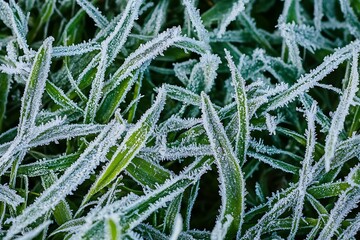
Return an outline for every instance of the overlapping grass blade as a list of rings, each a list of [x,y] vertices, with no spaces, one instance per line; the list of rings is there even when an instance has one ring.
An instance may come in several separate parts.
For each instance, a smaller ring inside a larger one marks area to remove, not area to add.
[[[79,184],[81,184],[85,179],[89,177],[91,173],[98,164],[105,159],[107,153],[110,147],[115,144],[115,142],[120,136],[124,129],[124,126],[116,122],[112,122],[107,125],[98,136],[87,148],[80,156],[75,163],[72,164],[58,180],[42,193],[31,206],[27,207],[22,214],[13,219],[13,224],[7,233],[5,239],[10,239],[20,232],[22,229],[35,221],[58,204],[62,200],[68,195],[75,191]]]
[[[86,0],[78,0],[76,1],[86,12],[95,22],[97,26],[101,28],[105,28],[109,23],[107,19],[103,16],[99,10],[89,2]]]
[[[352,103],[358,89],[359,82],[358,63],[358,58],[359,54],[355,50],[352,52],[353,56],[351,73],[349,79],[348,84],[341,98],[338,106],[332,118],[330,127],[329,132],[326,138],[325,151],[324,157],[325,163],[325,167],[326,171],[329,171],[332,158],[334,157],[336,145],[337,145],[338,141],[339,134],[342,130],[344,126],[345,119],[348,113],[350,106]]]
[[[225,51],[228,63],[229,68],[231,72],[232,78],[232,82],[235,88],[236,100],[237,105],[238,131],[236,138],[236,155],[239,160],[241,166],[246,160],[246,154],[248,146],[249,138],[249,121],[248,106],[247,97],[245,89],[245,81],[240,74],[235,65],[229,52],[227,50]]]
[[[103,88],[106,68],[110,65],[118,53],[125,43],[128,36],[131,30],[135,20],[138,16],[138,12],[142,1],[132,0],[127,3],[127,5],[121,17],[114,30],[101,44],[101,48],[100,59],[95,77],[92,83],[91,91],[89,97],[86,107],[85,111],[84,120],[85,123],[93,122],[98,108],[98,103],[101,97]]]
[[[304,75],[292,86],[288,89],[269,100],[266,106],[267,111],[273,110],[277,108],[285,105],[292,101],[294,101],[296,97],[304,93],[314,86],[317,82],[321,80],[327,75],[338,67],[340,64],[353,56],[353,52],[357,52],[359,48],[360,42],[356,40],[353,42],[342,48],[337,50],[331,55],[325,58],[323,62],[316,68],[309,73]]]
[[[220,179],[220,189],[222,200],[222,204],[219,217],[213,232],[221,231],[223,224],[228,224],[227,232],[217,234],[215,235],[223,236],[230,239],[236,236],[241,226],[243,220],[245,204],[245,184],[242,171],[239,165],[239,161],[234,154],[232,147],[218,116],[208,96],[202,93],[202,105],[201,105],[205,130],[209,139],[216,162],[218,167]],[[232,218],[229,223],[227,223],[229,217]]]
[[[45,89],[45,82],[47,78],[50,66],[51,61],[51,57],[52,47],[53,38],[49,37],[51,38],[46,39],[36,55],[34,61],[29,77],[26,84],[25,90],[23,95],[22,100],[19,124],[17,132],[17,136],[7,150],[0,159],[0,176],[9,168],[11,164],[14,160],[13,156],[19,151],[17,148],[20,142],[27,142],[24,138],[25,135],[30,133],[35,126],[35,121],[41,105],[42,95]]]
[[[193,163],[177,176],[167,180],[164,184],[160,185],[156,189],[141,197],[130,200],[117,201],[103,208],[100,212],[95,215],[99,217],[89,216],[88,221],[93,224],[89,228],[83,229],[73,238],[78,238],[95,229],[102,232],[104,231],[103,224],[103,217],[110,213],[119,215],[122,234],[125,234],[141,223],[144,220],[152,213],[160,208],[180,194],[189,186],[195,182],[206,172],[213,161],[213,159],[205,157],[198,160]],[[100,219],[97,222],[96,219]]]
[[[165,103],[166,91],[161,87],[158,92],[157,98],[153,105],[142,117],[129,132],[128,132],[123,141],[114,154],[112,158],[105,168],[103,172],[99,175],[97,179],[83,200],[83,204],[87,202],[91,197],[100,190],[105,187],[109,184],[117,177],[119,173],[127,167],[131,161],[141,149],[145,144],[154,129],[155,124],[158,120]]]

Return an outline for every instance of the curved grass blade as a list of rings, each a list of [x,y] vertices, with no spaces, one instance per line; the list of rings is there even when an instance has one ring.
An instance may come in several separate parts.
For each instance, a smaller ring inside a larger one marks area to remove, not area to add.
[[[76,1],[86,12],[95,22],[97,26],[101,28],[105,28],[109,23],[107,19],[103,16],[99,10],[89,2],[86,0],[76,0]]]
[[[208,32],[205,28],[203,24],[200,15],[200,11],[194,7],[194,1],[190,0],[182,0],[182,3],[185,7],[186,12],[190,19],[192,23],[196,33],[199,39],[200,40],[206,43],[210,42],[209,41],[209,36]]]
[[[299,78],[297,82],[292,86],[269,100],[269,102],[265,104],[266,111],[274,110],[280,107],[285,105],[290,102],[295,100],[295,98],[304,93],[314,86],[317,82],[321,80],[331,72],[334,70],[342,63],[353,56],[353,51],[358,52],[360,48],[360,41],[357,40],[353,42],[342,48],[337,50],[331,55],[325,58],[323,62],[316,68],[309,73]]]
[[[0,176],[9,168],[14,160],[14,155],[19,151],[19,147],[29,139],[24,135],[31,133],[35,126],[35,121],[39,111],[41,105],[42,95],[44,91],[46,79],[47,79],[51,61],[51,57],[53,37],[48,37],[43,43],[35,57],[33,65],[28,79],[26,84],[24,93],[22,99],[21,109],[20,116],[20,120],[17,131],[17,137],[13,141],[7,150],[0,159]]]
[[[234,2],[231,8],[222,18],[218,27],[217,36],[219,39],[225,32],[227,27],[230,23],[236,19],[236,18],[240,13],[240,12],[244,11],[245,7],[246,6],[244,6],[247,1],[247,0],[239,0],[235,2]]]
[[[126,78],[135,70],[141,67],[145,63],[151,60],[164,51],[176,42],[180,40],[179,36],[180,36],[180,27],[175,27],[167,30],[157,36],[157,37],[141,46],[127,57],[121,67],[117,70],[109,81],[106,85],[103,90],[105,94],[105,96],[117,86],[122,80]]]
[[[54,171],[55,172],[56,172],[64,170],[69,167],[80,157],[80,153],[73,153],[75,154],[71,154],[52,159],[49,159],[44,161],[40,161],[33,163],[28,164],[20,165],[18,169],[18,175],[25,175],[29,177],[33,177],[45,175],[49,174]]]
[[[342,95],[338,106],[332,118],[330,127],[329,132],[326,138],[325,151],[324,157],[325,165],[325,170],[329,172],[331,161],[335,154],[336,146],[338,142],[339,133],[341,132],[344,126],[345,119],[349,111],[350,106],[352,103],[358,89],[359,81],[358,64],[358,60],[359,54],[354,49],[353,54],[353,58],[351,72],[349,79],[347,88],[344,91],[343,95]]]
[[[240,74],[240,73],[235,65],[229,52],[225,50],[226,57],[228,62],[228,66],[231,72],[232,82],[235,88],[235,93],[237,106],[238,122],[238,130],[236,138],[236,155],[240,162],[240,167],[246,160],[246,154],[248,146],[249,138],[249,118],[247,98],[245,88],[245,81]]]
[[[2,0],[0,0],[0,9],[2,13],[1,15],[0,13],[0,18],[4,23],[7,27],[11,28],[12,31],[15,36],[20,47],[24,51],[26,55],[30,55],[30,51],[28,45],[26,41],[26,35],[28,31],[27,26],[27,20],[25,16],[18,5],[16,4],[14,0],[10,0],[10,4]]]
[[[46,81],[46,91],[54,102],[62,107],[72,109],[76,111],[83,112],[83,110],[74,102],[66,96],[64,92],[53,83],[49,81]]]
[[[100,44],[99,44],[96,42],[85,42],[87,43],[82,43],[74,45],[66,46],[57,46],[53,48],[52,57],[66,57],[71,56],[80,55],[97,50],[100,50],[101,48]]]
[[[158,120],[165,103],[166,92],[162,87],[158,93],[157,99],[153,105],[142,117],[129,132],[128,132],[123,141],[114,154],[108,165],[105,167],[104,171],[100,174],[88,193],[84,198],[82,205],[86,203],[94,194],[105,187],[113,181],[117,177],[120,172],[126,168],[131,161],[141,149],[145,144],[154,129],[155,125]]]
[[[132,200],[127,199],[114,202],[105,207],[94,216],[90,214],[86,221],[93,224],[88,228],[82,228],[82,230],[72,237],[75,239],[86,235],[86,233],[93,232],[95,229],[99,231],[104,231],[103,225],[104,221],[104,216],[108,215],[109,213],[118,215],[120,218],[120,225],[122,235],[126,234],[137,226],[151,214],[160,208],[180,194],[188,187],[196,182],[209,168],[209,166],[214,162],[213,158],[205,157],[195,161],[177,176],[169,179],[166,182],[147,194]]]
[[[23,136],[27,132],[31,130],[31,128],[35,126],[35,120],[41,105],[41,101],[42,95],[45,89],[45,84],[50,69],[52,48],[52,42],[55,40],[51,37],[44,40],[43,44],[36,54],[32,68],[28,79],[26,85],[24,93],[22,100],[20,122],[18,128],[18,135]]]
[[[96,115],[96,121],[102,123],[106,122],[110,119],[121,102],[123,102],[128,92],[136,81],[141,79],[143,74],[142,73],[143,70],[138,69],[134,74],[127,77],[126,79],[122,80],[118,86],[116,86],[114,90],[110,92],[107,96],[102,102]]]
[[[269,165],[273,168],[282,170],[282,171],[294,174],[298,174],[299,169],[298,167],[280,160],[278,160],[260,153],[255,152],[251,151],[248,151],[247,155],[256,159]]]
[[[279,197],[280,198],[274,205],[270,207],[267,211],[257,222],[257,224],[247,230],[241,237],[242,240],[249,239],[247,240],[253,239],[257,236],[260,237],[262,232],[265,232],[266,230],[269,226],[272,221],[276,219],[288,209],[293,203],[296,198],[296,194],[295,194],[293,189],[287,189],[286,193]],[[268,201],[271,202],[271,200]]]
[[[218,168],[220,177],[220,189],[222,200],[222,205],[219,218],[216,224],[221,226],[226,223],[229,215],[233,219],[229,225],[228,232],[222,235],[229,239],[234,238],[240,230],[244,215],[245,201],[245,184],[242,171],[239,165],[239,161],[236,157],[234,153],[229,140],[226,135],[225,131],[215,110],[208,96],[204,93],[202,93],[202,110],[204,125]],[[217,227],[213,230],[216,231]]]
[[[155,189],[158,185],[163,184],[167,179],[171,178],[173,174],[168,170],[160,165],[157,164],[140,158],[135,157],[129,164],[126,168],[127,173],[137,182],[141,184],[141,185],[151,189]]]
[[[87,178],[100,162],[104,160],[109,149],[120,136],[124,129],[124,126],[115,122],[111,122],[106,126],[95,140],[91,142],[84,152],[80,156],[76,162],[72,164],[58,180],[47,189],[36,199],[34,203],[26,208],[23,213],[18,216],[12,221],[13,223],[9,229],[5,238],[3,239],[11,239],[24,228],[35,221],[58,204],[62,200],[68,195],[75,191],[78,186]]]
[[[127,4],[121,18],[117,24],[114,30],[101,44],[101,48],[100,59],[96,74],[92,84],[91,90],[85,110],[84,121],[86,123],[93,122],[98,108],[98,103],[102,95],[102,91],[104,83],[105,73],[106,69],[112,62],[118,53],[125,43],[128,36],[134,24],[135,19],[137,19],[140,6],[143,1],[130,0]]]
[[[302,215],[303,207],[305,199],[307,186],[308,187],[312,180],[313,176],[312,167],[313,157],[313,153],[315,149],[316,138],[315,125],[315,120],[316,116],[315,115],[317,111],[316,102],[311,106],[311,109],[306,113],[306,117],[308,122],[308,128],[306,132],[307,141],[306,148],[305,156],[302,162],[302,168],[300,172],[300,177],[298,182],[298,186],[296,190],[297,192],[297,200],[296,204],[294,208],[294,214],[291,228],[290,233],[288,237],[289,240],[295,238],[297,232],[299,227],[300,222]]]

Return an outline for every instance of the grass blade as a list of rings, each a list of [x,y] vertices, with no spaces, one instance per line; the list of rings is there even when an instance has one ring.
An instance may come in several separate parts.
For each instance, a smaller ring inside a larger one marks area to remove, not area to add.
[[[36,200],[32,205],[26,208],[22,214],[13,219],[13,223],[6,235],[5,239],[10,239],[20,232],[22,231],[22,229],[35,221],[48,211],[55,206],[68,195],[72,193],[84,180],[90,176],[91,172],[100,162],[104,160],[106,154],[111,146],[114,145],[117,139],[124,130],[124,126],[114,122],[107,125],[99,135],[87,148],[80,156],[79,159],[68,168],[62,176],[53,184],[39,197]]]
[[[242,171],[239,165],[239,161],[236,157],[234,153],[229,140],[226,135],[225,131],[215,110],[208,96],[202,93],[202,108],[204,127],[208,136],[218,168],[220,177],[220,185],[222,200],[222,205],[219,218],[216,225],[221,226],[226,223],[229,215],[233,219],[229,225],[227,233],[221,233],[221,236],[225,236],[229,239],[234,238],[241,228],[242,220],[244,215],[245,201],[244,197],[245,195],[245,184]],[[217,232],[217,227],[213,230]]]
[[[358,53],[354,49],[353,53],[353,58],[351,72],[347,87],[342,95],[338,106],[332,118],[330,127],[329,132],[326,138],[325,151],[324,157],[325,163],[325,170],[329,172],[332,158],[334,157],[335,152],[339,134],[342,130],[344,126],[345,119],[349,111],[350,106],[352,103],[358,89],[359,82],[358,63]]]
[[[249,138],[249,120],[248,107],[247,98],[245,90],[245,81],[240,74],[235,65],[229,52],[225,49],[226,56],[228,63],[229,68],[231,72],[232,78],[232,82],[235,88],[236,100],[237,105],[238,123],[239,127],[238,132],[236,138],[236,155],[239,160],[241,166],[246,160],[246,154],[248,146]]]
[[[97,192],[105,187],[113,181],[117,177],[119,173],[127,167],[131,161],[141,149],[145,144],[147,140],[153,131],[156,123],[164,106],[166,94],[165,90],[163,88],[159,89],[157,98],[154,104],[142,117],[129,132],[128,132],[123,141],[114,154],[108,165],[106,166],[104,170],[97,179],[85,197],[82,204],[84,204]]]

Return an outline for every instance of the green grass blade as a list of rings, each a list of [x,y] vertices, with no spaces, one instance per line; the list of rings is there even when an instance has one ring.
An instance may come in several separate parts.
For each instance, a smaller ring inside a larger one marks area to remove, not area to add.
[[[53,214],[55,219],[58,224],[61,225],[66,222],[72,219],[72,214],[70,208],[68,204],[65,200],[63,200],[59,202],[57,206],[54,207]],[[51,185],[55,183],[58,179],[54,173],[52,172],[48,174],[41,177],[42,181],[42,184],[45,189],[49,188]]]
[[[331,161],[335,154],[336,146],[338,142],[339,133],[341,132],[344,127],[345,119],[349,111],[349,109],[358,90],[359,80],[358,66],[358,62],[359,54],[354,49],[353,53],[352,51],[353,57],[352,65],[350,77],[348,83],[348,85],[344,91],[343,95],[342,95],[338,106],[332,118],[332,119],[328,135],[327,134],[326,140],[324,157],[325,165],[325,170],[329,172]]]
[[[353,51],[357,52],[359,49],[360,43],[359,41],[355,41],[336,51],[331,55],[325,58],[323,62],[316,68],[309,73],[299,78],[297,82],[287,90],[279,94],[271,99],[266,105],[267,111],[273,110],[283,106],[290,102],[295,100],[295,98],[304,93],[314,86],[317,82],[321,80],[327,75],[335,69],[342,63],[348,59],[352,58]]]
[[[68,195],[72,193],[85,179],[89,177],[91,173],[101,161],[103,161],[110,147],[115,144],[115,142],[120,136],[124,129],[124,126],[117,123],[112,122],[105,128],[103,130],[99,135],[87,148],[80,156],[78,160],[68,168],[62,176],[53,184],[30,206],[26,208],[24,212],[13,220],[13,224],[7,233],[5,239],[10,239],[24,228],[35,221],[48,211],[55,206]]]
[[[122,81],[120,83],[117,87],[107,94],[107,95],[102,101],[96,116],[96,121],[102,123],[106,122],[110,119],[121,102],[125,99],[126,95],[131,88],[137,79],[138,81],[142,76],[142,72],[141,74],[139,70],[135,72],[133,76],[128,77]]]
[[[78,0],[76,1],[86,12],[95,22],[97,26],[101,28],[105,28],[109,23],[107,19],[103,16],[99,10],[89,2],[86,0]]]
[[[37,115],[40,108],[42,95],[45,89],[45,83],[50,69],[53,38],[49,36],[43,43],[42,47],[38,51],[35,57],[33,65],[27,82],[22,100],[20,121],[18,129],[18,135],[21,136],[27,132],[30,128],[34,127],[35,123],[35,119]]]
[[[57,104],[65,108],[67,108],[72,109],[76,111],[83,112],[83,110],[74,102],[66,96],[64,92],[53,83],[49,81],[47,81],[46,84],[46,91],[56,104]]]
[[[241,166],[246,160],[246,154],[248,146],[249,138],[249,118],[248,109],[247,96],[245,90],[245,81],[238,70],[234,63],[230,54],[227,50],[225,50],[226,56],[228,63],[229,68],[231,72],[232,78],[232,82],[235,88],[236,100],[237,105],[238,123],[238,132],[236,138],[236,155],[239,160]]]
[[[219,171],[220,179],[220,186],[222,198],[222,205],[219,218],[217,221],[217,225],[212,233],[214,233],[219,236],[223,236],[229,239],[234,238],[237,234],[241,226],[244,214],[245,202],[244,195],[245,197],[245,184],[242,171],[239,165],[239,161],[234,154],[232,147],[218,116],[208,96],[202,93],[202,108],[204,127],[208,136]],[[224,233],[220,232],[216,233],[217,231],[221,231],[222,225],[226,223],[229,216],[233,219],[229,224],[228,231]]]
[[[117,177],[120,172],[126,168],[131,161],[141,149],[145,144],[149,137],[153,131],[156,123],[164,106],[166,94],[164,88],[160,89],[156,100],[152,107],[148,110],[129,132],[128,132],[123,141],[114,154],[112,158],[105,168],[103,172],[99,176],[83,200],[83,204],[87,202],[94,194],[105,187],[113,181]]]

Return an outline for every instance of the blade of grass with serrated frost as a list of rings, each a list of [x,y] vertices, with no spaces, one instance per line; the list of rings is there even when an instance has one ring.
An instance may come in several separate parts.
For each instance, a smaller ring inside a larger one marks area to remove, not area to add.
[[[86,106],[84,113],[84,124],[88,124],[93,122],[98,107],[98,103],[100,99],[102,94],[101,90],[104,84],[104,82],[106,67],[108,59],[107,52],[106,50],[107,46],[102,45],[102,48],[100,61],[96,71],[97,71],[94,79],[93,79],[90,93]]]
[[[250,228],[241,236],[241,240],[251,240],[258,236],[260,237],[262,232],[265,231],[271,222],[276,219],[288,209],[293,203],[296,198],[296,196],[293,190],[291,191],[290,191],[276,202],[257,222],[255,225]],[[269,202],[271,201],[270,199]]]
[[[208,156],[195,161],[178,175],[167,180],[164,184],[160,185],[155,189],[142,196],[129,201],[127,199],[114,202],[105,207],[95,215],[91,214],[86,218],[86,222],[90,223],[90,226],[88,225],[81,229],[72,239],[77,239],[89,232],[98,225],[103,223],[104,217],[110,213],[119,215],[120,219],[120,225],[122,230],[122,234],[125,234],[137,226],[149,216],[150,214],[163,207],[170,201],[180,194],[183,193],[186,188],[198,181],[203,174],[207,171],[214,160]],[[97,228],[102,232],[104,228]]]
[[[131,161],[136,155],[144,146],[149,137],[153,131],[156,123],[165,104],[166,92],[164,88],[160,88],[158,92],[157,98],[153,105],[142,117],[129,132],[128,132],[123,141],[114,154],[112,158],[105,168],[103,172],[99,175],[97,179],[83,200],[83,205],[97,192],[105,187],[113,181],[118,175],[122,170],[124,170]]]
[[[292,86],[286,90],[277,95],[271,99],[265,105],[266,110],[269,111],[274,110],[285,105],[290,102],[295,100],[298,96],[306,92],[325,77],[331,72],[333,71],[342,63],[353,56],[353,51],[358,52],[360,48],[360,41],[357,40],[344,47],[335,51],[331,56],[325,57],[323,62],[316,68],[309,73],[299,78],[297,82]]]
[[[195,106],[200,106],[201,104],[201,100],[200,96],[194,93],[193,92],[182,87],[177,86],[168,84],[164,84],[164,86],[167,92],[168,96],[172,99],[182,102],[186,104],[191,104]]]
[[[146,62],[151,60],[160,54],[162,54],[165,50],[176,42],[180,40],[179,36],[180,36],[180,27],[175,27],[167,30],[158,35],[157,37],[150,41],[142,45],[136,50],[127,57],[122,65],[113,75],[106,86],[105,86],[103,92],[108,93],[116,87],[121,81],[129,76],[135,69],[139,68]]]
[[[107,38],[101,43],[102,49],[106,49],[107,61],[107,66],[109,66],[124,45],[133,26],[138,17],[139,13],[139,9],[144,0],[129,0],[124,11],[123,11],[120,19],[115,28]]]
[[[306,116],[308,123],[308,128],[306,132],[307,141],[306,148],[305,156],[302,162],[302,168],[300,172],[300,177],[296,191],[297,191],[297,198],[294,210],[293,218],[290,233],[288,237],[289,240],[294,239],[298,230],[298,229],[302,215],[303,207],[307,188],[311,182],[313,175],[312,171],[313,153],[315,149],[316,138],[315,125],[315,120],[316,116],[315,115],[317,111],[317,106],[315,101],[308,112],[306,112]]]
[[[220,22],[218,29],[217,36],[219,39],[225,32],[227,27],[230,23],[236,19],[236,18],[240,13],[241,12],[245,10],[245,6],[244,5],[249,1],[247,0],[238,0],[237,2],[233,3],[233,5],[228,13],[224,15],[224,16]]]
[[[344,191],[339,197],[337,201],[332,209],[328,218],[327,217],[327,222],[325,222],[324,226],[317,239],[322,240],[332,239],[337,229],[341,227],[341,224],[344,219],[351,211],[357,207],[360,200],[360,166],[358,165],[354,168],[353,168],[347,178],[347,182],[349,183],[351,187]]]
[[[293,24],[287,24],[283,22],[278,25],[281,35],[282,36],[287,47],[289,58],[292,63],[296,66],[299,72],[303,72],[302,61],[300,54],[300,50],[298,45],[296,41],[295,35],[292,27],[296,24],[292,23]]]
[[[182,49],[186,51],[190,51],[199,54],[205,54],[209,52],[210,50],[210,49],[209,45],[202,41],[199,41],[188,37],[182,36],[178,38],[178,41],[173,44],[173,45]]]
[[[78,186],[89,177],[91,173],[97,166],[101,162],[105,160],[109,148],[115,144],[117,139],[119,138],[124,129],[124,126],[118,123],[113,121],[106,126],[94,141],[92,141],[86,149],[80,156],[75,163],[72,164],[59,179],[41,194],[32,205],[28,206],[22,213],[12,220],[13,224],[9,229],[5,238],[6,239],[12,239],[15,235],[19,233],[26,227],[37,220],[47,212],[53,208],[68,195],[75,191]]]
[[[4,23],[7,27],[11,28],[12,32],[16,36],[18,44],[19,44],[20,48],[24,50],[24,51],[27,56],[30,52],[28,45],[26,41],[26,35],[28,31],[27,26],[27,19],[19,7],[14,1],[15,0],[10,0],[10,5],[6,2],[2,0],[0,0],[0,18]],[[15,16],[17,15],[18,17]]]
[[[249,138],[249,118],[247,98],[245,87],[245,81],[238,70],[234,63],[230,54],[227,50],[225,50],[226,56],[228,62],[228,66],[231,72],[232,82],[234,86],[237,106],[238,122],[238,130],[236,138],[236,154],[241,166],[246,160],[246,154],[248,146]]]
[[[229,215],[233,218],[227,230],[227,233],[223,234],[228,239],[234,238],[240,230],[244,214],[245,202],[245,183],[242,171],[239,165],[239,161],[234,154],[232,147],[218,116],[208,96],[204,93],[202,93],[202,111],[203,123],[218,167],[220,182],[220,191],[222,200],[222,204],[219,217],[218,216],[217,224],[223,225],[227,220]]]
[[[140,69],[135,70],[135,73],[130,75],[125,79],[121,81],[119,85],[104,98],[97,112],[95,120],[100,123],[102,123],[106,122],[111,118],[115,111],[124,100],[128,92],[136,81],[141,81],[142,76],[143,78],[143,73],[144,69],[140,68]]]
[[[35,162],[33,163],[20,165],[18,169],[18,175],[25,175],[29,177],[33,177],[45,175],[50,173],[53,172],[61,171],[69,167],[79,158],[80,154],[81,153],[76,153],[67,155],[63,156],[60,156],[56,158],[42,161]]]
[[[19,124],[17,132],[17,135],[7,150],[0,159],[0,176],[9,168],[14,159],[13,156],[18,152],[19,146],[27,141],[25,135],[31,133],[35,126],[35,120],[40,108],[42,97],[45,87],[45,83],[48,76],[51,60],[52,44],[53,40],[52,36],[43,41],[43,43],[36,55],[34,61],[29,77],[27,80],[22,100]]]
[[[197,35],[199,39],[200,40],[206,43],[210,42],[209,41],[209,36],[208,32],[205,28],[201,19],[199,10],[195,8],[193,0],[182,0],[182,2],[185,7],[185,9],[195,29]]]
[[[358,215],[354,218],[354,220],[351,225],[346,228],[341,234],[338,239],[340,240],[344,240],[355,239],[355,237],[358,233],[360,229],[360,214],[356,214]]]
[[[204,85],[205,83],[204,91],[206,92],[210,92],[214,84],[215,80],[217,76],[217,70],[221,61],[218,55],[214,54],[206,53],[201,56],[200,61],[200,66],[203,72],[204,78]]]
[[[50,128],[45,131],[42,131],[28,143],[27,147],[34,147],[48,144],[52,142],[56,142],[60,140],[74,138],[80,136],[86,136],[91,134],[95,134],[101,132],[106,125],[92,124],[62,124],[64,125],[55,126]],[[40,126],[36,128],[42,128]]]
[[[66,96],[66,95],[61,88],[59,88],[53,83],[49,81],[47,81],[46,84],[46,91],[54,102],[59,105],[65,108],[74,109],[72,110],[83,112],[83,110],[74,102]]]
[[[27,240],[34,239],[43,231],[51,224],[51,221],[46,221],[42,223],[38,225],[38,226],[31,230],[27,232],[23,233],[23,235],[15,239],[20,240]]]
[[[298,173],[299,168],[291,164],[273,158],[256,152],[248,151],[247,154],[248,156],[256,159],[269,165],[273,168],[275,169],[279,169],[285,172],[296,174]]]
[[[166,20],[167,9],[169,4],[169,0],[161,0],[157,5],[153,11],[150,18],[145,24],[142,30],[143,35],[154,35],[158,34],[160,30],[163,26]]]
[[[360,24],[357,15],[352,8],[349,1],[340,0],[340,8],[343,13],[344,17],[345,18],[347,27],[352,35],[354,35],[357,39],[360,38]]]
[[[61,225],[68,221],[72,219],[72,213],[68,204],[65,200],[61,200],[57,205],[52,212],[53,215],[57,224]],[[41,176],[42,186],[46,189],[48,188],[58,180],[57,176],[52,172],[48,174],[43,176]]]
[[[45,83],[49,73],[50,69],[52,48],[52,42],[55,40],[51,37],[48,37],[43,43],[36,55],[34,61],[29,77],[27,80],[22,100],[20,122],[18,128],[18,135],[23,136],[26,132],[31,131],[31,128],[35,126],[35,120],[41,105],[42,95],[45,89]]]
[[[95,42],[88,42],[84,43],[80,43],[75,45],[67,46],[59,46],[53,47],[52,57],[62,57],[71,56],[80,55],[97,50],[99,50],[101,49],[101,45],[99,43]]]
[[[14,208],[24,201],[24,199],[16,194],[15,190],[11,189],[7,186],[1,185],[0,183],[0,202],[3,202],[10,205]]]
[[[336,110],[332,117],[332,119],[330,127],[329,132],[326,138],[324,159],[325,163],[325,170],[329,172],[332,158],[334,157],[335,152],[338,141],[339,133],[343,130],[344,126],[345,119],[349,111],[349,109],[358,90],[359,81],[358,64],[358,53],[354,49],[353,54],[353,58],[351,72],[348,83],[348,85],[344,91],[343,95],[341,96],[340,101]]]
[[[113,32],[101,43],[101,47],[100,60],[95,77],[93,81],[88,101],[85,109],[84,122],[87,123],[93,122],[98,108],[98,103],[101,97],[103,88],[106,68],[110,65],[118,53],[125,43],[134,23],[138,16],[139,9],[142,2],[141,0],[130,0],[127,4],[122,16],[116,26]]]
[[[80,5],[82,9],[84,9],[89,16],[94,20],[97,26],[101,28],[105,28],[109,23],[108,21],[101,13],[96,7],[86,0],[76,0],[76,2]]]

